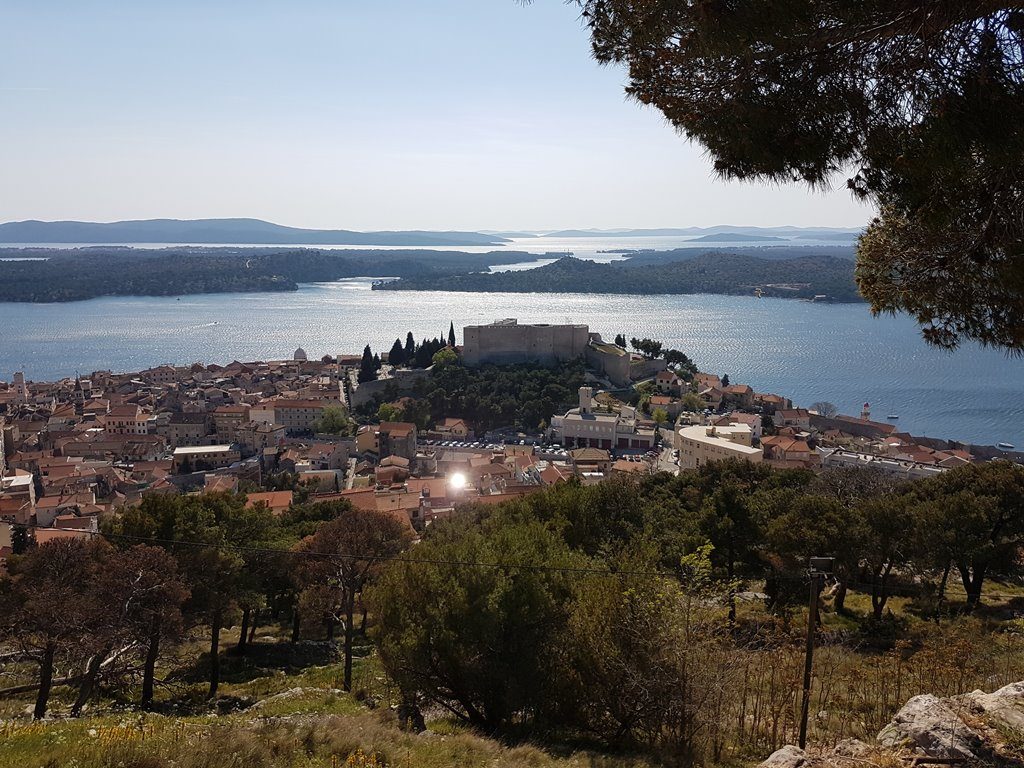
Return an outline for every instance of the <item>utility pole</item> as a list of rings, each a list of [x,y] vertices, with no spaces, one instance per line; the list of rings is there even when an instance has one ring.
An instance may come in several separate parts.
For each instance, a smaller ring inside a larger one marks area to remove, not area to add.
[[[811,557],[809,561],[809,571],[810,585],[808,619],[803,683],[799,740],[799,748],[803,750],[806,746],[813,666],[813,657],[815,645],[815,636],[818,619],[818,602],[825,576],[832,571],[834,560],[831,558]]]

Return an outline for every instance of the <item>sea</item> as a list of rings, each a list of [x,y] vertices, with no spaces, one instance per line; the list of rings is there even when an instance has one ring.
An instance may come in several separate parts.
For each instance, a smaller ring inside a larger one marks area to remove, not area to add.
[[[728,375],[732,383],[747,383],[757,391],[785,395],[803,407],[822,400],[834,403],[842,413],[858,415],[866,402],[874,419],[891,421],[912,434],[983,444],[1008,442],[1024,448],[1024,360],[971,344],[951,353],[926,346],[910,317],[872,316],[865,304],[826,304],[780,299],[712,295],[656,296],[529,293],[476,293],[373,291],[371,279],[354,279],[303,285],[297,292],[199,295],[176,297],[106,297],[80,302],[48,304],[0,303],[0,381],[20,370],[30,379],[47,380],[98,370],[135,371],[159,364],[288,358],[300,346],[311,356],[360,353],[365,344],[382,353],[410,330],[417,339],[445,334],[453,322],[461,342],[461,326],[514,317],[524,323],[584,323],[603,336],[651,337],[688,354],[703,371]],[[539,254],[571,252],[582,259],[619,260],[616,249],[681,247],[680,238],[593,239],[552,242],[547,239],[514,242],[505,247]],[[526,270],[547,260],[500,267]]]

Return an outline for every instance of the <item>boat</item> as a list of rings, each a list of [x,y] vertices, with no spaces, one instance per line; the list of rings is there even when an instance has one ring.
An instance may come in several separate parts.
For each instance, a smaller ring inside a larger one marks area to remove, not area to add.
[[[886,418],[890,420],[897,420],[899,419],[899,415],[897,414],[889,414]]]
[[[997,445],[999,448],[1007,450],[1014,450],[1015,446],[1011,443],[1005,442],[999,442]]]

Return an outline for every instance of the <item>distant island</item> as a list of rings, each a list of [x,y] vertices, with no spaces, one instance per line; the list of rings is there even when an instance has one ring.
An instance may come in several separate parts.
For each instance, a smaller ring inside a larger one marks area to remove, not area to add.
[[[690,241],[695,243],[712,242],[716,243],[721,242],[766,242],[770,241],[781,242],[786,242],[785,238],[763,235],[734,233],[716,233],[705,235],[694,239]]]
[[[508,242],[508,238],[497,235],[455,231],[394,231],[360,232],[345,230],[324,230],[289,227],[251,218],[185,220],[159,219],[102,223],[73,221],[23,221],[0,224],[0,243],[39,244],[138,244],[147,243],[170,244],[213,244],[304,245],[453,246],[492,246]]]
[[[104,296],[175,296],[207,293],[296,291],[300,283],[325,282],[354,277],[431,277],[485,270],[494,265],[527,262],[541,257],[523,252],[503,251],[479,254],[456,251],[414,250],[325,250],[265,248],[197,248],[137,249],[109,246],[72,249],[33,248],[29,249],[0,248],[0,302],[59,302],[83,300]]]
[[[709,239],[708,242],[735,242],[745,239],[732,236],[739,235],[778,240],[785,240],[791,238],[822,240],[836,240],[851,241],[856,239],[861,230],[850,228],[779,226],[772,227],[719,225],[710,227],[625,229],[568,229],[544,233],[542,237],[563,238],[628,238],[718,236],[717,239]]]
[[[541,260],[546,256],[518,251],[491,251],[483,254],[458,251],[401,249],[388,250],[358,249],[333,250],[226,247],[172,247],[161,249],[138,249],[121,246],[96,246],[73,249],[0,247],[0,302],[67,302],[106,296],[175,296],[207,293],[296,291],[301,284],[360,277],[381,278],[375,289],[486,292],[539,292],[647,294],[680,294],[701,293],[768,296],[807,299],[819,297],[838,302],[861,301],[853,278],[852,247],[779,247],[695,248],[637,253],[625,261],[603,264],[567,256],[535,269],[490,273],[492,266]]]
[[[810,255],[787,259],[765,259],[741,253],[716,252],[699,254],[684,260],[665,263],[633,265],[630,261],[605,264],[568,257],[532,270],[409,277],[374,285],[378,290],[431,290],[473,292],[579,293],[636,294],[640,295],[705,293],[732,295],[759,295],[775,297],[807,299],[819,298],[839,302],[861,302],[854,279],[854,264],[851,260],[824,255]]]

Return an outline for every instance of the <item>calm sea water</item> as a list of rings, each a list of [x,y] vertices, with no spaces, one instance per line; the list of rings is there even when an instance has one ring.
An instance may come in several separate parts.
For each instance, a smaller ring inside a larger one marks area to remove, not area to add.
[[[875,419],[898,413],[900,427],[918,434],[992,444],[1005,440],[1024,447],[1024,361],[972,346],[951,354],[927,348],[908,318],[872,318],[864,305],[826,305],[784,300],[715,296],[632,296],[561,294],[487,294],[371,291],[366,279],[304,286],[297,293],[223,294],[169,298],[111,297],[67,304],[0,304],[0,378],[9,380],[15,370],[25,370],[29,378],[48,379],[99,369],[136,370],[161,363],[220,362],[288,357],[300,345],[311,355],[358,353],[367,342],[381,352],[411,329],[418,339],[447,332],[450,321],[457,327],[515,316],[522,322],[582,322],[611,339],[617,333],[655,338],[686,352],[706,371],[729,374],[732,381],[788,396],[805,406],[819,400],[833,401],[842,412],[854,414],[869,400]],[[616,247],[603,242],[594,248]]]

